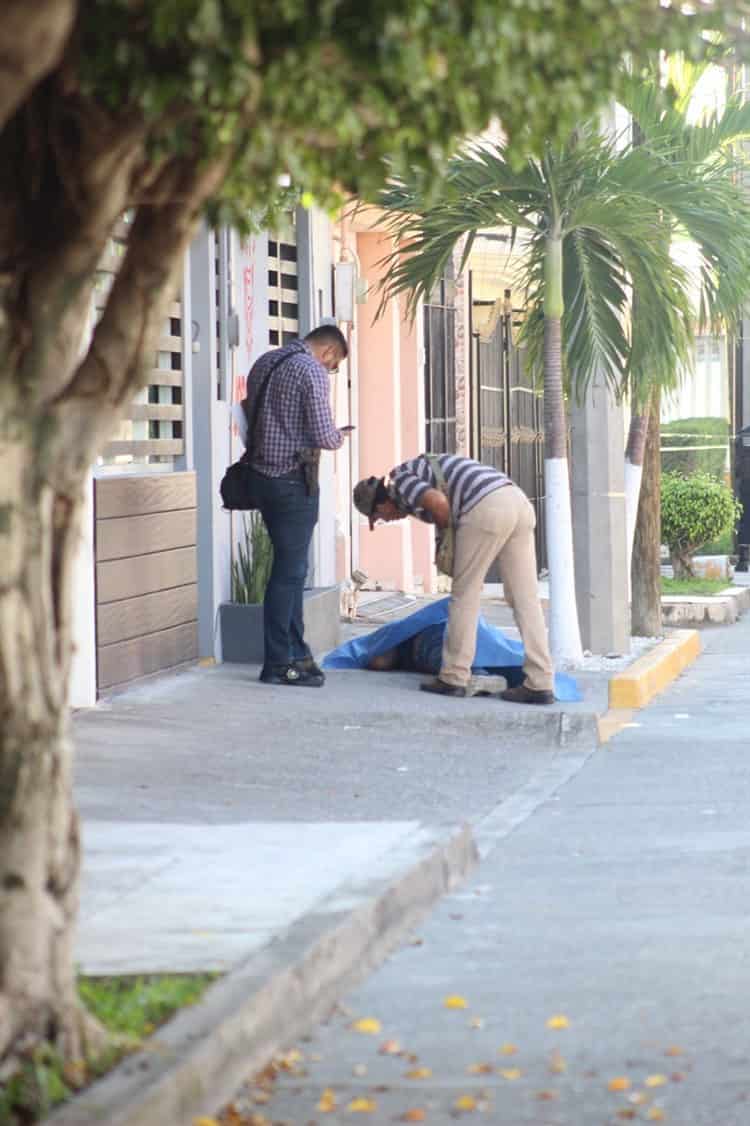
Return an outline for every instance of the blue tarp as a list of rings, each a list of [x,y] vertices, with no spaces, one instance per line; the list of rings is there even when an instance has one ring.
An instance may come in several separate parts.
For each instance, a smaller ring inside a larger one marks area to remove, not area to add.
[[[365,668],[373,657],[395,647],[429,627],[441,626],[444,631],[448,615],[449,597],[431,603],[412,614],[382,627],[369,634],[346,643],[329,653],[322,666],[329,669],[352,669]],[[508,638],[500,628],[492,626],[480,616],[477,631],[477,644],[473,665],[474,671],[490,671],[507,668],[519,668],[523,665],[524,653],[522,642]],[[574,678],[558,672],[555,677],[555,696],[561,702],[578,702],[583,697]]]

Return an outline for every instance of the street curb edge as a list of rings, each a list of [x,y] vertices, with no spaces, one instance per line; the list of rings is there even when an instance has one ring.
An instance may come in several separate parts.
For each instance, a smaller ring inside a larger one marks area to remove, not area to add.
[[[614,710],[643,708],[696,660],[701,651],[700,633],[694,629],[681,629],[673,631],[650,651],[639,658],[625,670],[612,677],[609,684],[609,707]]]
[[[455,832],[420,830],[400,846],[406,866],[390,873],[344,884],[281,936],[251,956],[211,987],[196,1006],[181,1011],[144,1045],[144,1050],[127,1058],[101,1080],[50,1115],[41,1126],[86,1126],[105,1122],[110,1126],[184,1126],[197,1116],[215,1114],[246,1080],[266,1065],[277,1050],[286,1047],[326,1016],[338,999],[384,960],[441,896],[456,887],[476,865],[480,857],[471,828],[466,825]],[[399,855],[399,846],[388,854],[391,862]]]

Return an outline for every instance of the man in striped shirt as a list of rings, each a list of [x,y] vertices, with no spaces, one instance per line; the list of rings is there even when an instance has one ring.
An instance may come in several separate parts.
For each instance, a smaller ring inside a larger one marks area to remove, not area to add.
[[[354,504],[369,520],[371,530],[377,521],[391,522],[410,515],[444,529],[451,523],[454,529],[454,559],[452,593],[439,676],[421,685],[422,690],[452,696],[466,696],[475,648],[482,590],[487,572],[495,559],[499,561],[506,599],[511,607],[525,648],[524,683],[502,693],[502,698],[516,703],[543,704],[553,703],[553,670],[540,600],[538,595],[534,509],[522,491],[503,473],[468,458],[443,454],[437,457],[445,484],[444,492],[428,455],[422,454],[394,468],[387,478],[371,477],[358,483],[354,490]]]

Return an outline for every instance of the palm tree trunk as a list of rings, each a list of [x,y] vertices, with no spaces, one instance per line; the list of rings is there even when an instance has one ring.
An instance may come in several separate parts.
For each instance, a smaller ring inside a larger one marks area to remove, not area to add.
[[[562,375],[561,321],[563,310],[562,275],[562,239],[557,233],[547,237],[545,257],[544,395],[546,526],[549,567],[549,620],[550,646],[554,663],[580,664],[583,655],[576,603],[570,486],[567,452],[567,430]]]
[[[660,418],[660,391],[656,387],[652,392],[639,503],[635,531],[631,569],[632,599],[632,633],[636,636],[659,636],[662,632],[660,551],[661,545],[660,493],[661,489]]]
[[[634,539],[640,494],[649,417],[647,408],[642,413],[632,412],[625,454],[625,499],[628,576],[631,572]]]

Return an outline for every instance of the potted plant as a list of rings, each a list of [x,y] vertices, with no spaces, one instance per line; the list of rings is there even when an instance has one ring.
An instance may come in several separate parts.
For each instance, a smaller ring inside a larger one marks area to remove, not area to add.
[[[231,601],[220,605],[220,623],[223,660],[232,662],[259,663],[263,661],[264,651],[263,628],[263,598],[273,562],[273,550],[267,530],[259,512],[254,511],[243,515],[243,531],[236,544],[236,556],[231,565]]]

